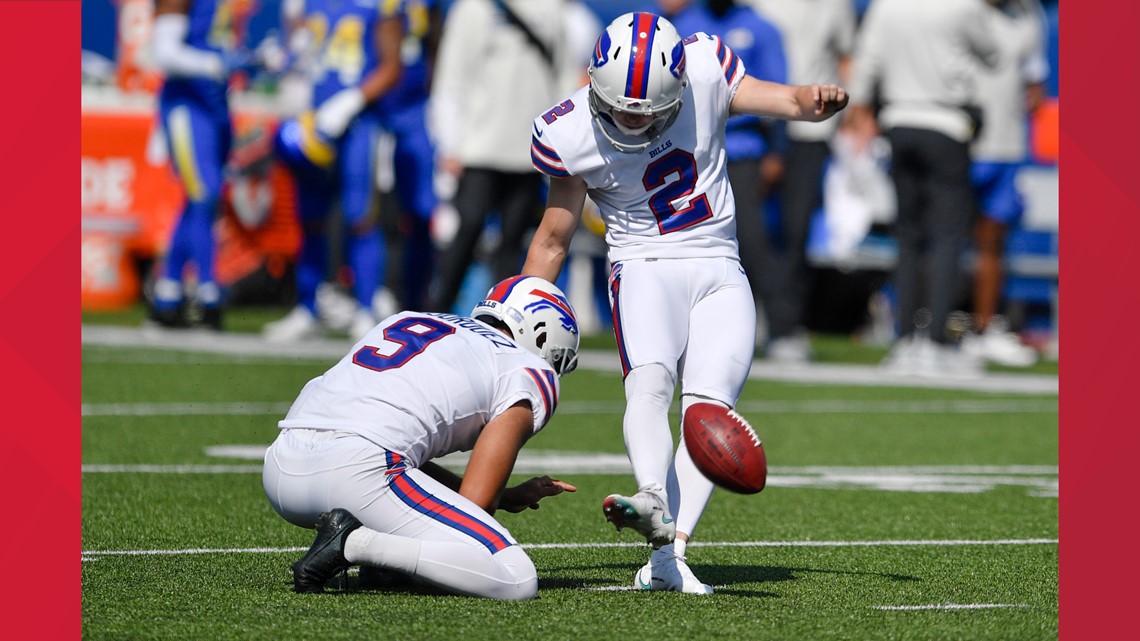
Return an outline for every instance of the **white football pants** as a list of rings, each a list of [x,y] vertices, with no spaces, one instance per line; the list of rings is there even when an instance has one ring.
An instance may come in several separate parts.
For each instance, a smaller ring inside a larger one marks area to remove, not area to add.
[[[712,484],[695,467],[681,442],[675,454],[667,415],[679,377],[683,411],[693,402],[713,401],[732,408],[740,395],[751,366],[755,344],[755,306],[750,287],[739,261],[732,258],[630,260],[615,264],[609,277],[612,315],[625,382],[627,405],[623,425],[626,447],[639,489],[665,494],[678,531],[691,536],[712,493]]]
[[[272,506],[285,520],[302,527],[313,528],[320,513],[340,507],[351,511],[365,526],[348,535],[345,556],[351,563],[361,563],[403,572],[457,594],[512,600],[533,598],[537,592],[537,574],[532,561],[503,526],[481,508],[419,470],[407,467],[400,457],[353,433],[326,430],[284,429],[266,452],[262,483]]]

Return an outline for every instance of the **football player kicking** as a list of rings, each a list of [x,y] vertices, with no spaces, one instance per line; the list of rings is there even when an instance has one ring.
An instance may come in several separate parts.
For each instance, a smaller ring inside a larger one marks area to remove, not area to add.
[[[560,376],[575,369],[579,339],[577,320],[562,290],[540,278],[516,276],[495,285],[467,318],[443,313],[402,312],[375,325],[331,370],[307,383],[279,426],[282,432],[266,452],[262,483],[270,502],[281,516],[295,525],[318,528],[315,540],[307,554],[293,565],[295,592],[320,592],[329,578],[357,563],[400,573],[457,594],[512,600],[533,598],[538,590],[535,565],[493,515],[497,508],[513,512],[539,507],[540,499],[576,489],[572,485],[543,475],[509,488],[505,486],[521,446],[548,423],[559,400]],[[472,451],[462,478],[430,460],[454,451]]]
[[[637,529],[654,547],[649,562],[636,573],[634,587],[709,595],[713,589],[696,578],[684,560],[686,548],[714,487],[695,467],[682,442],[675,452],[667,416],[679,375],[682,412],[695,402],[713,402],[734,407],[750,369],[755,342],[755,307],[748,281],[740,264],[735,229],[735,206],[726,171],[725,122],[731,113],[811,121],[825,120],[847,105],[847,93],[836,85],[791,86],[759,80],[746,74],[743,63],[719,37],[698,32],[683,39],[666,19],[650,13],[631,13],[616,18],[599,37],[589,69],[590,83],[533,122],[532,159],[536,168],[551,177],[547,208],[530,246],[523,273],[552,280],[559,275],[587,193],[597,205],[605,223],[611,272],[609,279],[612,313],[627,401],[622,428],[638,491],[631,496],[612,494],[603,500],[603,514],[619,528]]]

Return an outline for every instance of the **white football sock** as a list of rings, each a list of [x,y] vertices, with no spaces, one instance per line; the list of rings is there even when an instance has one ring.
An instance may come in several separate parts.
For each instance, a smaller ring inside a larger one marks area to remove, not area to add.
[[[668,413],[675,387],[674,379],[668,370],[662,365],[654,363],[636,368],[630,371],[625,380],[627,405],[623,421],[623,432],[627,451],[638,488],[665,488],[673,455],[673,442],[669,424]]]
[[[156,300],[166,302],[176,302],[182,299],[182,287],[180,282],[166,277],[161,277],[155,281],[154,290],[154,296]]]
[[[668,477],[668,486],[669,507],[675,519],[677,531],[692,535],[711,496],[714,486],[696,467],[689,454],[682,437]],[[692,404],[700,402],[714,402],[720,405],[725,404],[709,399],[683,394],[681,398],[682,415]]]
[[[366,564],[411,574],[415,574],[421,554],[421,540],[382,533],[362,526],[349,534],[346,540],[344,553],[346,560],[354,564]]]
[[[221,301],[221,294],[219,286],[213,282],[205,282],[199,284],[197,291],[197,297],[203,305],[210,306],[215,306]]]
[[[678,557],[685,558],[686,554],[687,542],[688,541],[678,538],[673,541],[673,553]]]

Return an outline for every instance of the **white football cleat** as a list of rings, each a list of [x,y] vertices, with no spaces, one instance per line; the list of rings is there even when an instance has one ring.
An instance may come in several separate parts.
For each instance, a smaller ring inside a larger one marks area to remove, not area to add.
[[[303,305],[297,305],[284,318],[268,323],[263,327],[262,334],[266,341],[273,343],[290,343],[319,336],[323,330],[317,318]]]
[[[656,493],[641,491],[630,497],[614,494],[607,496],[603,502],[603,511],[607,520],[611,521],[619,531],[627,527],[634,529],[646,537],[647,541],[656,547],[671,543],[675,535],[675,525],[669,515],[664,500]]]
[[[968,379],[981,377],[985,374],[984,363],[965,350],[954,346],[939,344],[924,336],[911,335],[898,339],[879,366],[880,370],[886,373],[898,376],[917,377],[937,379]]]
[[[318,286],[315,302],[318,317],[323,326],[333,331],[348,331],[358,307],[355,298],[347,294],[339,287],[329,282],[323,282]]]
[[[812,355],[810,340],[804,332],[791,335],[773,339],[768,343],[765,353],[767,359],[774,362],[784,364],[803,364],[811,361]]]
[[[635,576],[634,587],[643,590],[670,591],[701,595],[713,594],[713,588],[699,580],[687,565],[685,557],[675,554],[673,545],[669,544],[653,551],[649,562],[639,570]]]
[[[370,310],[362,308],[358,308],[349,327],[348,332],[350,339],[354,341],[358,341],[369,331],[376,326],[377,322]]]
[[[389,289],[384,286],[376,290],[372,300],[372,307],[375,311],[376,318],[380,319],[384,319],[401,311],[399,302],[394,293]]]
[[[983,333],[970,333],[963,337],[961,344],[962,350],[977,358],[996,364],[1012,367],[1028,367],[1036,363],[1038,359],[1038,353],[1032,347],[1022,344],[1017,334],[1005,330],[1002,325],[994,321]]]
[[[916,368],[916,362],[919,358],[918,353],[923,349],[924,345],[922,340],[913,335],[908,335],[897,339],[892,345],[889,351],[879,364],[880,369],[888,373],[903,376],[914,375]]]

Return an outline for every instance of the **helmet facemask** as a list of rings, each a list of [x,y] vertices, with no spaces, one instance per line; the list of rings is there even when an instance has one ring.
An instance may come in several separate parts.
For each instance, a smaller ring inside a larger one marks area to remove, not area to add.
[[[603,134],[616,149],[623,153],[639,153],[651,145],[673,124],[680,112],[683,102],[679,99],[670,107],[658,113],[650,112],[654,117],[647,125],[635,130],[631,130],[620,123],[613,115],[614,110],[641,115],[640,112],[629,111],[609,106],[597,97],[597,93],[591,87],[589,101],[590,109]]]

